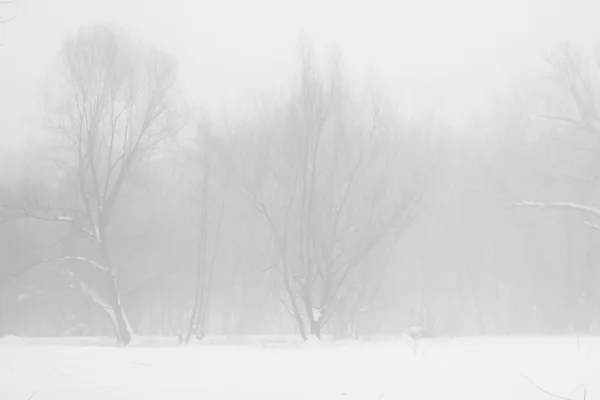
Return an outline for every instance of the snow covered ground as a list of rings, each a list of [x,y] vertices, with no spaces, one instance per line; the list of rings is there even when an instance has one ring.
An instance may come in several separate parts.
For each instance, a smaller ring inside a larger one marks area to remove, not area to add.
[[[306,345],[269,340],[272,344],[249,340],[243,345],[224,345],[227,341],[214,339],[210,345],[175,346],[174,339],[138,339],[128,348],[110,346],[112,339],[78,338],[54,339],[21,339],[8,337],[0,340],[0,400],[34,400],[159,399],[234,399],[321,400],[330,399],[349,400],[432,399],[523,400],[551,399],[541,389],[566,398],[583,399],[587,389],[587,400],[600,399],[600,338],[476,338],[421,340],[416,349],[409,339],[370,343],[313,343]]]

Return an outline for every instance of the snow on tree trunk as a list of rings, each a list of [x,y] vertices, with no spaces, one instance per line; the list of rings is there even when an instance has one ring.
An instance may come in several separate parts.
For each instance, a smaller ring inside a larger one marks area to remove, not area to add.
[[[86,288],[89,295],[108,313],[121,343],[126,344],[131,340],[132,330],[121,303],[111,264],[109,225],[119,216],[115,212],[116,204],[120,201],[132,171],[143,167],[142,160],[164,141],[172,138],[186,125],[179,101],[183,100],[175,89],[177,66],[173,58],[157,49],[137,48],[124,34],[107,26],[96,25],[88,28],[83,28],[65,38],[60,55],[61,63],[57,64],[57,76],[65,77],[47,89],[47,119],[57,135],[50,143],[56,143],[61,152],[66,151],[74,162],[65,162],[64,178],[60,182],[65,194],[78,196],[76,202],[69,201],[64,215],[44,215],[24,214],[32,218],[68,224],[84,238],[99,249],[101,263],[69,255],[64,259],[83,262],[103,272],[99,280],[93,279],[94,289]]]
[[[113,315],[112,317],[112,321],[116,331],[118,339],[120,343],[126,345],[130,343],[133,332],[128,319],[121,304],[119,293],[118,293],[115,280],[111,274],[108,274],[106,285],[106,294],[107,300]]]
[[[130,343],[132,338],[133,332],[128,319],[122,308],[118,294],[116,300],[116,305],[113,309],[114,318],[113,323],[120,343],[126,345]]]
[[[130,343],[133,334],[133,330],[122,307],[114,278],[110,272],[104,273],[104,286],[101,292],[89,287],[80,281],[80,286],[83,292],[89,295],[92,300],[101,307],[106,312],[110,319],[120,344],[126,345]]]
[[[312,308],[312,317],[309,316],[310,320],[310,335],[320,340],[321,338],[321,331],[322,327],[321,320],[321,311],[320,309]]]

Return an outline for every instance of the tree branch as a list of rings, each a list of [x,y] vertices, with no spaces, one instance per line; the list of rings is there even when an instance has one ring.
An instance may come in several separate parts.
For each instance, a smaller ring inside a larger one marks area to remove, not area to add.
[[[589,221],[584,221],[584,224],[592,228],[600,231],[600,225],[595,224]]]
[[[527,207],[540,209],[546,209],[550,208],[559,209],[563,209],[583,212],[583,213],[600,217],[600,209],[590,206],[583,205],[575,203],[565,202],[552,202],[548,203],[536,202],[522,201],[524,202],[515,202],[508,206],[506,206],[510,208],[515,207]]]
[[[543,393],[547,395],[558,399],[565,400],[572,400],[572,399],[558,395],[552,393],[542,388],[531,379],[524,374],[522,373],[520,374],[539,390]]]
[[[25,218],[29,218],[41,221],[48,222],[57,222],[68,223],[74,226],[78,230],[86,235],[90,239],[94,241],[98,241],[98,239],[93,232],[77,223],[75,219],[69,216],[60,215],[48,217],[32,214],[26,211],[20,211],[13,219]]]
[[[0,24],[8,23],[9,22],[15,19],[16,19],[17,15],[17,14],[14,15],[8,18],[2,19],[0,19]]]
[[[18,272],[12,274],[13,277],[17,277],[23,275],[31,269],[35,267],[49,262],[58,261],[79,261],[85,263],[94,267],[102,271],[103,272],[107,272],[108,270],[106,267],[92,260],[83,257],[77,256],[67,256],[63,257],[58,257],[46,258],[26,267]]]

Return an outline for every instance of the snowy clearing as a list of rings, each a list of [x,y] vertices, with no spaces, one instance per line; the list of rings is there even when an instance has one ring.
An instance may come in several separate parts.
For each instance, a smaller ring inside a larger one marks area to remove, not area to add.
[[[0,339],[0,399],[12,400],[131,399],[153,400],[158,399],[275,399],[279,400],[316,399],[372,400],[391,399],[532,400],[553,398],[534,386],[526,377],[553,394],[573,399],[583,399],[585,389],[588,400],[600,398],[600,338],[477,338],[421,340],[416,347],[409,339],[371,343],[331,343],[299,345],[291,341],[285,346],[266,339],[260,345],[247,339],[244,345],[219,345],[219,340],[213,339],[210,345],[173,346],[168,339],[137,339],[132,346],[125,348],[108,346],[112,340],[91,338],[30,339],[8,338]]]

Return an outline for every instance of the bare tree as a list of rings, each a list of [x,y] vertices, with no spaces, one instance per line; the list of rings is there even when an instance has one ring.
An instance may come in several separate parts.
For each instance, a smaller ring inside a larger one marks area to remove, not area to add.
[[[572,105],[561,115],[542,115],[547,120],[553,122],[569,129],[568,133],[572,136],[584,135],[592,139],[593,144],[588,150],[600,156],[600,150],[596,150],[596,145],[600,139],[600,99],[598,95],[598,85],[600,85],[600,47],[597,48],[594,67],[590,69],[588,64],[582,54],[571,43],[567,42],[545,55],[545,60],[550,67],[552,75],[551,79],[563,93],[567,95]],[[512,206],[523,206],[544,209],[548,208],[569,210],[581,212],[589,216],[600,216],[598,209],[592,206],[570,202],[551,202],[547,203],[528,201],[513,201]],[[584,179],[589,182],[596,181],[596,173]],[[595,225],[589,221],[585,223],[591,226]]]
[[[126,185],[127,178],[131,171],[141,167],[145,157],[151,156],[159,144],[179,131],[183,125],[173,97],[176,72],[176,65],[172,58],[158,51],[136,48],[114,29],[101,26],[82,29],[66,39],[62,49],[58,70],[59,76],[47,99],[47,111],[50,129],[58,134],[49,141],[55,156],[61,163],[64,174],[63,183],[72,194],[65,198],[60,206],[35,210],[25,209],[19,211],[21,216],[43,221],[67,224],[91,244],[90,257],[70,254],[42,261],[71,262],[75,271],[94,270],[92,281],[86,283],[80,278],[77,285],[108,313],[121,343],[126,344],[130,341],[132,330],[121,304],[116,268],[111,257],[110,228],[119,199]]]
[[[189,342],[191,335],[195,332],[197,339],[202,339],[206,333],[206,325],[211,296],[211,290],[216,260],[218,254],[221,231],[225,208],[225,196],[227,192],[229,171],[228,163],[224,154],[224,143],[211,132],[211,123],[207,120],[202,121],[196,120],[195,150],[182,149],[192,163],[194,176],[190,179],[199,183],[199,198],[193,198],[199,212],[198,229],[198,250],[196,264],[196,279],[194,293],[194,300],[184,341]],[[212,224],[210,220],[211,215],[215,220]],[[217,199],[211,202],[211,197]],[[193,195],[198,195],[197,190]]]
[[[561,141],[561,148],[577,151],[578,155],[577,163],[584,171],[568,177],[578,182],[582,189],[582,199],[578,201],[552,201],[548,202],[530,201],[513,201],[511,207],[527,207],[542,210],[553,209],[579,213],[583,216],[582,221],[584,225],[600,231],[598,221],[600,210],[592,204],[594,200],[592,194],[598,181],[598,168],[600,160],[600,101],[598,89],[600,84],[600,47],[597,47],[592,62],[578,49],[572,43],[566,42],[544,56],[546,62],[550,69],[553,88],[557,89],[560,106],[549,110],[542,116],[558,134],[564,135],[565,139]],[[565,280],[567,287],[565,294],[567,307],[582,308],[591,318],[598,310],[594,303],[594,288],[597,283],[596,269],[588,258],[587,266],[578,271],[576,276],[571,276],[571,271]],[[588,235],[595,235],[590,232],[583,232]],[[590,243],[594,241],[590,236]]]
[[[273,242],[276,262],[270,269],[276,274],[284,307],[295,318],[300,335],[305,339],[309,336],[321,337],[321,330],[332,316],[332,305],[361,269],[369,269],[372,257],[406,228],[414,217],[423,193],[423,170],[418,167],[425,158],[426,138],[416,127],[402,124],[390,117],[384,118],[380,98],[374,95],[368,110],[351,100],[342,83],[339,52],[333,52],[328,74],[320,73],[314,50],[304,41],[300,46],[299,83],[288,106],[277,110],[256,128],[251,166],[246,165],[243,190],[267,224]]]

